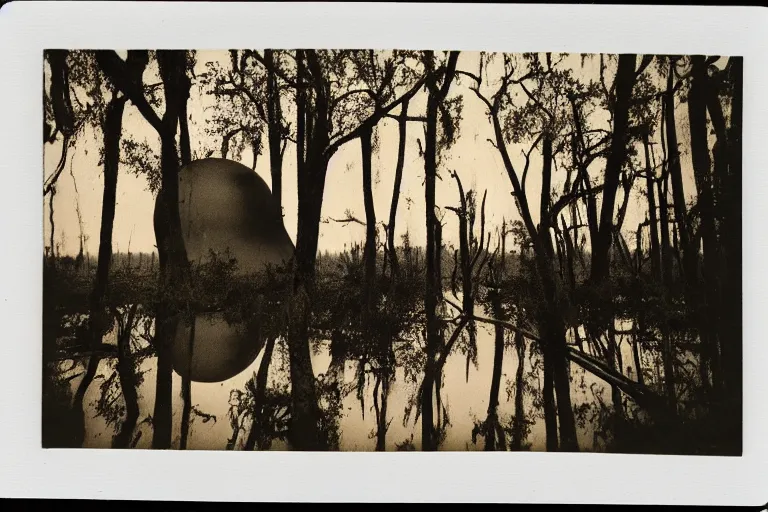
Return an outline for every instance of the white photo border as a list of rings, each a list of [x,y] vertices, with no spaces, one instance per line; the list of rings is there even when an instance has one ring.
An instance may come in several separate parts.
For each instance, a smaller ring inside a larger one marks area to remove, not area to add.
[[[768,500],[768,443],[764,442],[768,419],[768,350],[760,324],[768,308],[766,271],[760,265],[768,246],[766,191],[768,187],[768,153],[766,149],[768,114],[767,10],[756,7],[362,3],[13,2],[0,9],[0,148],[0,224],[4,249],[0,253],[0,356],[5,363],[0,375],[0,497],[222,501],[631,503],[635,504],[758,505]],[[735,55],[744,56],[743,206],[744,276],[744,451],[742,457],[695,457],[639,455],[523,453],[332,453],[76,450],[41,449],[42,216],[42,148],[41,139],[43,50],[50,48],[138,48],[221,49],[246,48],[346,48],[525,51]]]

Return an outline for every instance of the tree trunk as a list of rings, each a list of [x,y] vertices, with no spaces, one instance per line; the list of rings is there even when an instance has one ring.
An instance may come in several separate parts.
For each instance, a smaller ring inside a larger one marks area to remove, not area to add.
[[[121,387],[126,407],[126,415],[119,432],[114,438],[112,444],[112,448],[128,448],[133,437],[133,433],[136,427],[140,411],[138,405],[137,382],[133,358],[131,352],[131,332],[134,326],[137,305],[132,305],[129,311],[123,331],[118,339],[118,357],[117,368]]]
[[[112,240],[116,201],[116,192],[118,176],[120,141],[122,133],[122,119],[126,98],[113,97],[107,107],[104,125],[104,183],[99,248],[97,268],[94,286],[90,299],[90,318],[91,346],[95,347],[101,343],[102,335],[108,327],[104,309],[104,300],[108,284],[109,274],[112,252]]]
[[[196,318],[193,313],[190,319],[191,325],[189,345],[189,356],[190,366],[186,374],[182,379],[182,396],[183,402],[180,437],[180,449],[187,449],[187,444],[189,431],[191,408],[191,364],[194,347],[195,328]],[[188,124],[187,105],[187,101],[182,101],[179,107],[179,132],[181,164],[186,165],[191,162],[191,144]]]
[[[182,391],[183,405],[181,422],[180,443],[179,448],[183,450],[187,448],[187,444],[189,432],[191,408],[191,381],[190,377],[191,373],[192,360],[194,352],[194,347],[196,320],[196,315],[191,314],[189,319],[190,323],[189,349],[189,362],[186,374],[182,379]]]
[[[538,237],[538,248],[536,256],[538,271],[542,281],[542,289],[544,296],[544,310],[539,328],[544,335],[543,339],[547,347],[544,351],[545,369],[545,378],[547,373],[548,359],[550,359],[553,384],[556,395],[560,439],[559,448],[568,451],[578,451],[575,423],[570,394],[570,381],[566,349],[565,327],[559,299],[560,294],[554,267],[554,249],[550,232],[550,207],[549,202],[551,183],[553,154],[552,139],[546,135],[543,140],[543,167],[540,212],[540,223]]]
[[[435,358],[437,351],[441,345],[439,321],[436,311],[441,291],[441,280],[439,259],[441,255],[438,240],[439,227],[435,209],[435,186],[437,174],[437,118],[439,105],[445,98],[452,81],[459,52],[451,52],[448,64],[448,68],[439,91],[434,69],[434,52],[426,51],[425,57],[428,76],[427,80],[429,95],[427,101],[424,157],[425,161],[425,190],[427,239],[426,244],[426,276],[425,299],[426,325],[426,355],[424,391],[422,395],[422,451],[433,451],[437,449],[432,400],[432,385],[435,379]]]
[[[364,251],[365,285],[366,306],[369,311],[373,306],[376,269],[376,219],[372,187],[372,175],[371,162],[372,156],[371,137],[372,133],[370,129],[365,129],[361,135],[362,165],[362,177],[366,223],[366,237]]]
[[[461,270],[462,311],[465,316],[470,319],[467,324],[467,330],[469,337],[469,348],[466,361],[466,378],[468,382],[469,368],[473,353],[476,353],[476,325],[472,318],[474,314],[474,303],[473,278],[472,274],[473,268],[473,256],[471,250],[473,236],[472,231],[474,226],[475,210],[469,211],[468,202],[468,195],[465,195],[460,178],[454,172],[454,177],[457,183],[460,200],[460,206],[456,211],[459,224],[459,255],[458,264]],[[482,248],[482,240],[477,247],[478,255]]]
[[[503,326],[496,324],[495,327],[494,358],[488,410],[486,441],[485,450],[490,451],[496,450],[496,434],[498,422],[498,416],[497,411],[499,403],[499,396],[502,368],[505,344]],[[501,298],[497,289],[492,294],[491,299],[494,317],[500,320],[504,320]],[[499,440],[502,445],[505,443],[503,438]],[[499,446],[502,450],[506,447]]]
[[[667,174],[665,173],[657,184],[659,195],[661,244],[662,260],[662,274],[664,285],[664,292],[665,296],[671,292],[673,281],[673,267],[672,250],[670,246],[667,196],[668,192],[667,185]],[[670,336],[670,325],[665,321],[661,326],[662,340],[662,359],[664,370],[665,387],[667,400],[670,407],[674,407],[676,400],[674,369],[674,349]],[[669,300],[666,296],[665,302]]]
[[[51,73],[51,80],[50,93],[56,127],[61,132],[65,139],[64,144],[68,143],[68,138],[74,133],[75,123],[74,115],[70,97],[69,80],[69,68],[66,62],[69,52],[66,50],[55,49],[46,51]]]
[[[156,326],[155,341],[157,356],[155,400],[153,412],[153,426],[154,430],[152,444],[152,449],[167,449],[171,448],[172,432],[172,382],[171,341],[176,329],[177,322],[173,321],[168,306],[162,303],[158,307],[156,315]]]
[[[433,451],[437,449],[434,428],[432,389],[434,379],[434,360],[437,350],[440,345],[438,320],[436,309],[439,278],[437,271],[435,234],[437,221],[435,211],[436,155],[437,118],[438,104],[440,100],[435,93],[431,92],[428,98],[424,157],[425,161],[425,190],[426,212],[426,282],[425,301],[426,323],[426,344],[427,360],[425,370],[425,383],[422,398],[422,451]],[[428,52],[428,59],[433,58],[432,52]],[[430,78],[436,88],[435,78]]]
[[[190,81],[186,74],[186,55],[185,51],[166,50],[156,52],[164,88],[166,108],[162,119],[161,148],[161,188],[156,202],[154,224],[160,263],[161,287],[163,294],[158,310],[155,340],[158,357],[155,405],[153,416],[154,433],[152,447],[159,449],[171,448],[172,404],[172,375],[171,346],[178,321],[176,315],[180,311],[178,295],[187,287],[189,263],[183,239],[178,205],[179,199],[179,186],[178,177],[180,164],[177,151],[175,136],[181,113],[189,96]]]
[[[390,369],[388,366],[383,368],[380,382],[382,390],[381,393],[381,405],[377,415],[376,451],[385,451],[386,443],[386,434],[388,429],[387,414],[387,410],[389,391],[390,381],[391,377],[390,373]]]
[[[687,215],[682,178],[682,174],[677,136],[675,116],[675,94],[673,86],[673,79],[675,66],[674,62],[670,62],[667,79],[667,89],[665,95],[666,125],[668,160],[668,167],[671,178],[674,205],[675,219],[680,244],[683,254],[684,263],[682,272],[685,282],[696,282],[698,250],[694,253],[690,247],[690,237],[687,222]]]
[[[640,348],[639,333],[643,331],[643,323],[640,319],[635,326],[635,333],[633,336],[633,340],[632,344],[634,364],[637,375],[637,382],[641,385],[645,385],[642,365],[641,361]]]
[[[605,177],[599,227],[597,239],[593,241],[591,278],[596,283],[608,277],[609,269],[609,254],[614,228],[613,221],[616,193],[622,168],[626,159],[629,117],[629,109],[632,92],[636,78],[636,56],[632,54],[623,54],[619,56],[618,68],[615,80],[616,99],[613,115],[613,126],[611,146],[605,169]]]
[[[399,136],[398,153],[392,197],[387,235],[389,257],[393,275],[396,275],[398,271],[398,259],[395,244],[395,239],[396,217],[403,174],[405,151],[407,127],[407,117],[409,100],[405,99],[402,104],[400,116],[398,120],[399,132]]]
[[[576,289],[575,257],[574,256],[576,250],[574,240],[577,232],[574,228],[574,239],[572,239],[564,216],[561,216],[562,230],[562,235],[565,247],[566,276],[572,297],[574,297]],[[576,226],[577,222],[574,212],[572,210],[572,225]]]
[[[488,417],[486,421],[486,441],[485,450],[492,451],[499,449],[502,451],[506,450],[506,436],[498,419],[498,411],[501,376],[505,346],[504,329],[502,325],[496,324],[495,329],[494,358],[488,412]],[[500,258],[497,272],[489,264],[490,276],[494,287],[490,288],[489,293],[494,317],[498,320],[504,320],[505,316],[500,291],[504,281],[506,247],[505,243],[506,235],[506,224],[503,220],[502,227],[500,249]]]
[[[85,373],[75,393],[73,403],[73,409],[75,421],[73,428],[73,435],[75,436],[72,440],[72,447],[81,448],[85,438],[85,421],[84,398],[88,388],[94,380],[101,357],[95,353],[89,357]]]
[[[710,366],[712,383],[716,390],[720,384],[718,339],[719,325],[718,319],[719,315],[717,264],[719,257],[718,242],[715,229],[711,161],[708,146],[707,103],[708,76],[704,56],[692,56],[692,78],[688,101],[689,119],[691,139],[691,155],[698,196],[698,203],[704,251],[704,289],[705,305],[699,308],[700,320],[700,336],[704,346],[702,353],[702,368]],[[709,379],[708,372],[702,371],[702,378]],[[698,258],[698,248],[691,247],[691,252],[695,250]],[[701,293],[695,293],[700,300]]]
[[[525,424],[524,399],[524,388],[525,382],[524,378],[526,345],[524,336],[520,333],[515,333],[515,344],[517,355],[518,364],[515,379],[515,409],[513,427],[513,433],[510,448],[510,450],[517,451],[521,450],[523,440]]]
[[[742,448],[743,383],[742,378],[743,353],[742,294],[742,221],[741,200],[742,176],[743,57],[730,57],[729,62],[730,80],[733,88],[728,136],[728,174],[723,187],[724,191],[721,196],[723,216],[722,236],[725,259],[726,275],[724,279],[723,337],[720,339],[725,400],[731,410],[728,415],[730,432],[726,432],[726,436],[731,442],[735,452],[741,454]]]
[[[557,412],[555,400],[554,385],[554,365],[553,356],[550,355],[548,346],[542,348],[544,372],[543,379],[543,402],[546,437],[546,450],[549,452],[554,452],[559,450],[557,422]]]
[[[305,78],[305,52],[297,51],[297,144],[298,222],[293,293],[291,300],[288,340],[290,364],[292,404],[291,425],[291,443],[297,450],[316,450],[325,448],[319,429],[319,411],[311,362],[308,332],[312,292],[314,288],[315,266],[319,234],[319,227],[325,179],[328,161],[322,153],[327,145],[327,111],[324,96],[316,97],[316,105],[313,113],[303,86]],[[313,114],[317,119],[317,123],[313,122]],[[321,77],[313,77],[318,82]]]
[[[614,321],[612,318],[608,330],[608,361],[610,369],[617,369],[619,375],[623,373],[621,365],[618,363],[619,359],[619,348],[616,342],[616,335]],[[621,392],[617,386],[613,385],[611,387],[612,405],[613,403],[614,411],[617,419],[622,418],[624,414],[621,396]]]
[[[264,406],[269,368],[276,339],[274,337],[270,337],[265,345],[264,351],[256,377],[254,398],[255,408],[253,416],[251,428],[243,450],[252,451],[258,446],[259,450],[265,448],[262,444],[266,445],[266,440],[263,436],[266,434],[264,422]]]
[[[190,163],[192,159],[191,144],[188,124],[187,103],[186,101],[180,103],[179,112],[179,128],[180,150],[181,164],[186,165]]]
[[[270,64],[267,69],[267,111],[268,139],[270,159],[270,167],[272,186],[272,194],[278,206],[278,208],[282,213],[282,167],[283,155],[281,145],[283,139],[282,128],[282,116],[279,92],[276,75],[273,69],[275,62],[273,50],[266,49],[264,52],[264,60]]]
[[[661,279],[661,253],[658,232],[657,208],[655,194],[655,170],[651,168],[651,164],[649,152],[649,146],[648,133],[644,133],[644,145],[646,165],[647,194],[649,214],[649,225],[651,248],[650,246],[651,256],[652,276],[657,281]]]
[[[55,236],[54,207],[54,197],[56,193],[56,188],[52,186],[49,196],[49,222],[51,227],[50,234],[50,253],[51,267],[55,269],[56,263]]]
[[[565,330],[560,317],[556,316],[553,320],[550,335],[547,342],[555,342],[552,353],[554,361],[553,367],[555,391],[557,396],[557,406],[559,422],[560,442],[560,449],[567,451],[579,451],[578,445],[575,420],[570,395],[570,383],[569,364],[567,358],[567,348],[565,336]]]
[[[661,267],[662,271],[661,273],[663,281],[667,290],[671,289],[673,278],[673,264],[672,251],[669,236],[669,210],[667,198],[668,190],[668,183],[666,174],[661,180],[657,182],[657,188],[659,200],[659,214],[661,250]]]
[[[102,338],[108,327],[108,320],[104,310],[104,299],[107,287],[112,250],[112,236],[114,221],[119,159],[119,145],[122,132],[122,121],[125,99],[113,97],[108,105],[104,125],[104,183],[98,264],[94,286],[90,299],[89,333],[91,350],[101,344]],[[75,403],[79,414],[84,415],[83,398],[95,375],[100,359],[98,355],[94,354],[89,357],[88,367],[75,395]]]

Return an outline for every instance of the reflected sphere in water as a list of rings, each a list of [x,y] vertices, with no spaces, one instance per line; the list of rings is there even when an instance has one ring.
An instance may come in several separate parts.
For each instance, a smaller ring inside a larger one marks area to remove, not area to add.
[[[173,353],[175,362],[174,369],[182,378],[190,375],[192,381],[209,383],[222,382],[235,376],[250,366],[256,358],[264,341],[255,333],[249,330],[241,323],[229,324],[221,313],[198,313],[195,318],[194,344],[192,348],[192,357],[190,361],[190,343],[191,327],[189,321],[182,321],[177,324]]]
[[[251,169],[237,162],[215,158],[196,160],[183,167],[179,174],[179,209],[184,240],[189,260],[194,264],[203,263],[210,258],[211,251],[222,255],[229,251],[229,256],[237,260],[237,275],[259,273],[268,265],[283,265],[293,256],[294,246],[283,224],[282,213],[267,184]],[[173,358],[174,370],[183,377],[191,367],[190,379],[199,382],[220,382],[233,377],[245,369],[255,360],[263,340],[256,333],[258,329],[236,324],[229,325],[220,313],[200,313],[196,317],[194,339],[190,340],[190,326],[188,322],[179,322],[174,339]],[[190,344],[191,340],[193,344],[190,359]]]

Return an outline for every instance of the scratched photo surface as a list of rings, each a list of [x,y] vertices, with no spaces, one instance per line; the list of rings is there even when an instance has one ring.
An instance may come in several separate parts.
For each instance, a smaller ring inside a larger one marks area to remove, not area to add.
[[[742,452],[741,183],[743,58],[733,56],[458,52],[418,50],[46,50],[41,75],[44,86],[42,447],[220,450],[453,451],[559,451],[740,456]]]

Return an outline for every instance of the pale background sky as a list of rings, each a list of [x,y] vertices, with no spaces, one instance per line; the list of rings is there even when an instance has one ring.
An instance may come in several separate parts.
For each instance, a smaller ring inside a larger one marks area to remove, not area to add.
[[[463,108],[458,141],[445,154],[436,187],[436,202],[439,207],[458,205],[458,190],[448,171],[457,171],[466,190],[476,188],[478,196],[478,209],[483,192],[487,190],[486,218],[488,228],[494,230],[503,222],[520,219],[511,195],[512,187],[498,152],[487,139],[493,139],[493,130],[484,105],[469,88],[471,80],[465,77],[451,85],[449,96],[463,95]],[[86,242],[85,252],[97,255],[103,187],[102,168],[98,164],[99,150],[103,143],[101,132],[88,127],[69,153],[65,169],[58,181],[54,205],[55,235],[62,254],[76,255],[79,247],[79,233],[76,200],[78,196]],[[154,252],[155,241],[152,220],[154,201],[144,177],[131,174],[121,165],[118,182],[113,241],[113,252]],[[423,245],[425,239],[424,162],[419,153],[417,139],[424,140],[423,123],[409,122],[401,194],[397,218],[396,242],[407,229],[413,245]],[[359,139],[345,144],[329,163],[321,218],[343,218],[347,208],[363,221],[364,215]],[[378,126],[380,145],[373,162],[373,188],[377,222],[388,221],[397,156],[398,132],[396,119],[384,119]],[[188,109],[193,153],[204,154],[207,149],[215,149],[213,156],[220,156],[221,138],[204,134],[204,126],[215,104],[212,96],[203,93],[199,80],[193,83]],[[283,162],[283,201],[285,226],[294,243],[297,223],[296,160],[295,146],[289,142]],[[364,241],[365,227],[354,223],[331,222],[321,223],[319,251],[335,252]],[[159,150],[156,133],[130,102],[126,105],[123,123],[123,136],[146,141]],[[687,105],[677,105],[676,110],[686,196],[692,197],[695,191],[688,147]],[[627,242],[634,241],[636,226],[648,215],[645,200],[637,191],[645,187],[644,180],[637,180],[633,189],[624,226]],[[532,154],[527,184],[528,198],[534,220],[538,217],[541,165],[540,146]],[[558,67],[569,66],[582,81],[597,80],[599,73],[599,59],[589,57],[582,66],[579,54],[571,54]],[[204,72],[206,62],[217,61],[223,66],[229,66],[228,51],[197,51],[196,75]],[[444,240],[447,246],[456,245],[458,230],[455,213],[443,210]],[[58,139],[54,144],[44,145],[45,177],[52,173],[60,157],[61,143]],[[477,73],[480,54],[476,52],[461,52],[456,69]],[[262,153],[257,160],[256,172],[272,187],[265,133]],[[518,173],[522,172],[527,144],[507,146]],[[421,90],[410,103],[409,115],[424,115],[427,95]],[[560,168],[553,178],[553,186],[559,196],[566,173]],[[48,203],[47,197],[44,206],[45,239],[48,246],[50,234]],[[604,160],[598,160],[589,168],[594,180],[601,176]],[[482,91],[491,92],[498,67],[488,69],[490,85],[484,84]],[[604,110],[599,112],[589,120],[608,128]],[[246,148],[238,161],[250,167],[253,153]],[[615,71],[611,65],[606,72],[606,80],[610,85]],[[624,198],[620,187],[616,208]],[[657,145],[657,162],[662,157]]]

